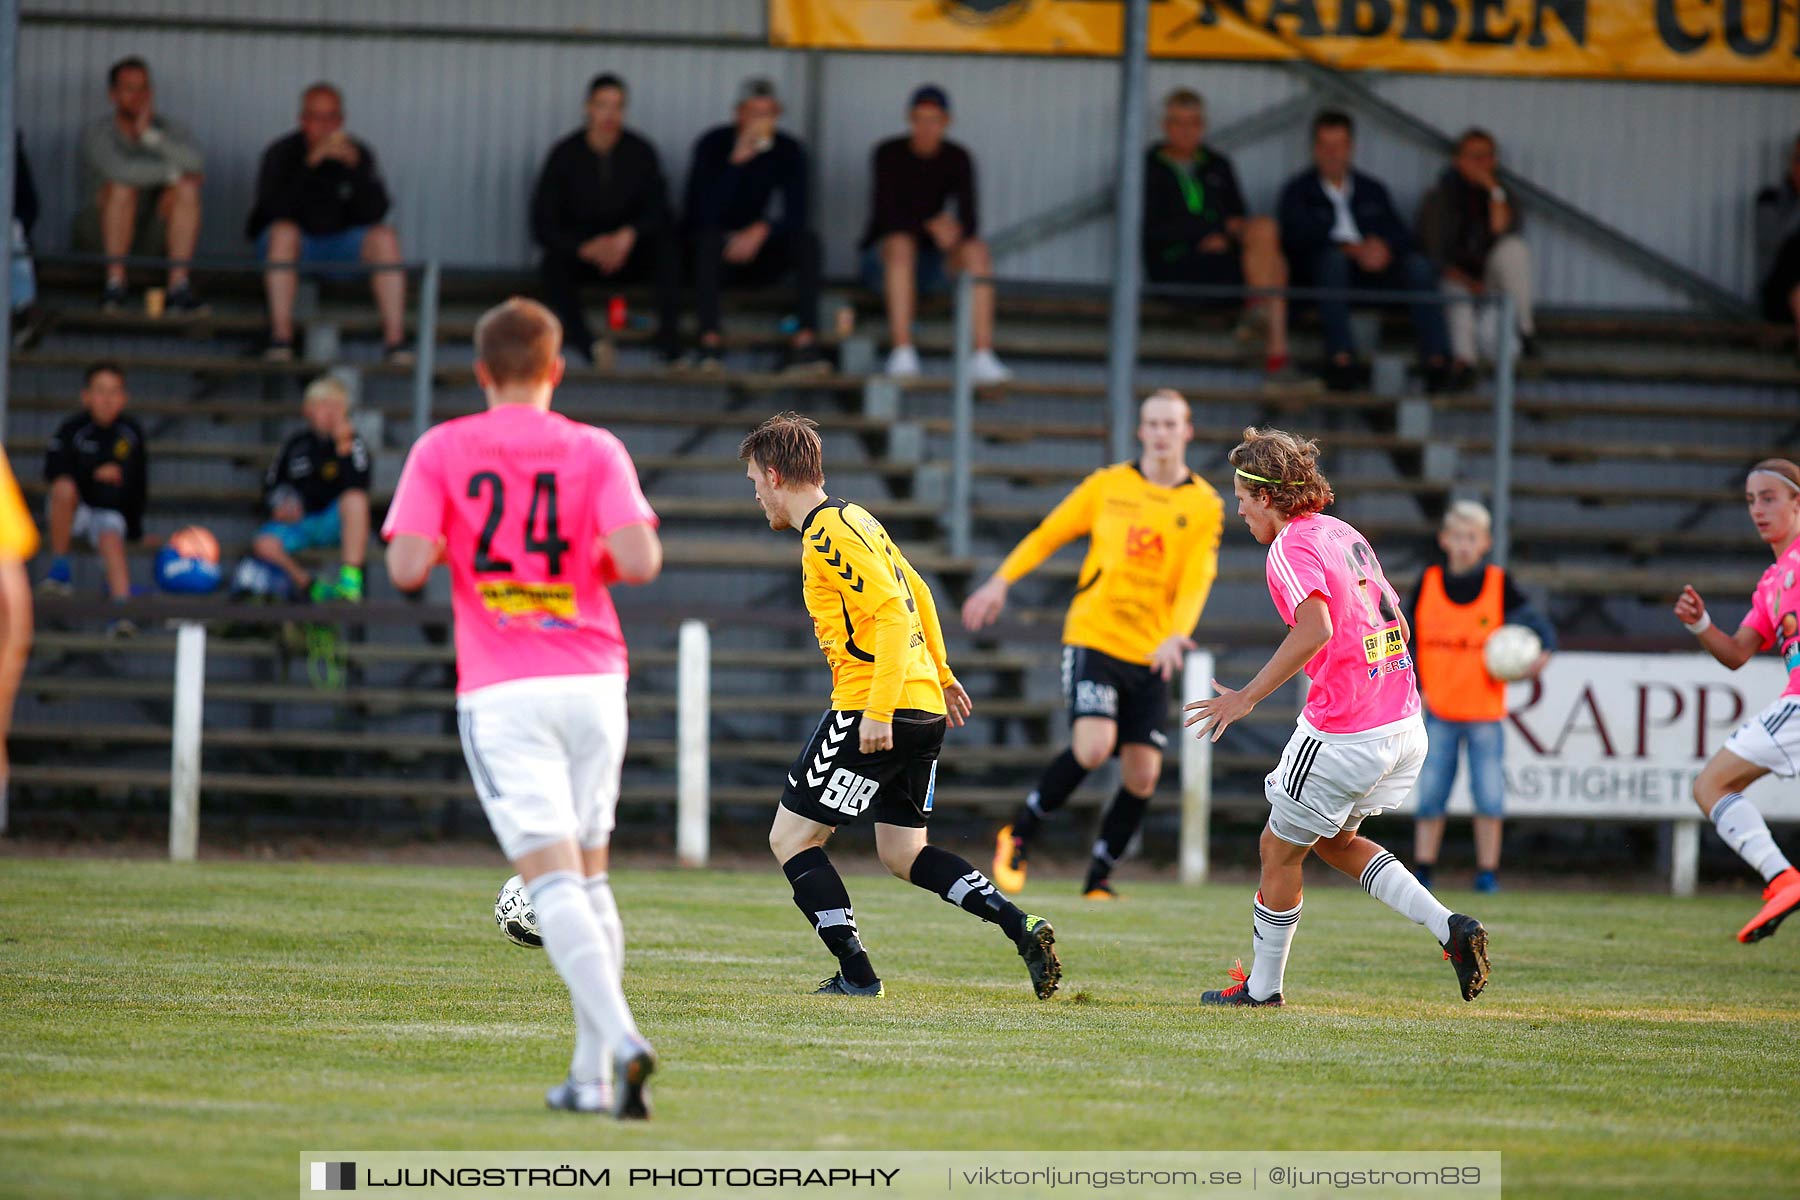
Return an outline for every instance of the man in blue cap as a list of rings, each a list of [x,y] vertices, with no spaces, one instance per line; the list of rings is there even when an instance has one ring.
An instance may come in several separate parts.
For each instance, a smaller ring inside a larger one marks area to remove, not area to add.
[[[921,374],[919,358],[913,343],[912,326],[918,293],[946,290],[946,271],[987,276],[993,271],[989,249],[979,237],[974,165],[968,151],[945,137],[951,121],[950,102],[944,89],[932,83],[917,87],[908,102],[909,135],[886,140],[874,149],[871,213],[862,241],[862,275],[866,286],[882,292],[886,304],[892,348],[885,369],[890,378],[912,378]],[[991,286],[981,286],[974,293],[972,372],[977,385],[1003,383],[1011,375],[993,352],[994,293]]]

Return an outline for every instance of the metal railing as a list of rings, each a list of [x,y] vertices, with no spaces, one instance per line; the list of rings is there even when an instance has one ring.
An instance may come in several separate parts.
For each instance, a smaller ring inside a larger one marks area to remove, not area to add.
[[[1467,295],[1420,291],[1294,287],[1274,289],[1227,285],[1158,285],[1143,286],[1141,296],[1175,300],[1238,300],[1276,298],[1305,302],[1336,299],[1357,306],[1401,307],[1424,303],[1448,310],[1454,306],[1495,309],[1499,334],[1495,339],[1493,397],[1494,444],[1491,507],[1494,563],[1504,566],[1509,556],[1515,392],[1516,388],[1515,304],[1507,294]],[[946,520],[951,555],[960,559],[971,556],[973,531],[974,381],[972,373],[974,292],[978,285],[1043,295],[1066,295],[1092,298],[1108,294],[1103,285],[1065,285],[964,274],[956,279],[953,313],[951,504]],[[1129,456],[1129,432],[1135,427],[1138,396],[1131,377],[1138,366],[1134,360],[1131,371],[1109,377],[1109,423],[1113,433],[1113,457]]]
[[[431,426],[436,345],[438,340],[442,268],[438,259],[393,263],[294,263],[272,264],[261,258],[205,257],[177,260],[165,257],[109,256],[103,254],[53,253],[29,255],[38,263],[60,266],[92,267],[99,271],[109,264],[121,264],[129,271],[165,271],[174,266],[212,274],[261,276],[275,270],[320,278],[365,277],[396,271],[417,277],[414,289],[416,310],[412,380],[412,436],[416,438]],[[10,396],[5,374],[0,374],[0,436],[4,436]],[[0,318],[10,347],[11,314],[9,310]],[[180,329],[183,325],[171,320],[170,330]],[[319,362],[321,368],[338,365],[334,362]],[[193,318],[199,324],[207,318]]]

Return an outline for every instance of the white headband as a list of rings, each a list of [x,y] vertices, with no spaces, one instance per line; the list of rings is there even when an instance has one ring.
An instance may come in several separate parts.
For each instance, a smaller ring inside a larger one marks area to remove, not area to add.
[[[1778,473],[1771,470],[1764,469],[1750,471],[1749,478],[1760,474],[1774,478],[1795,492],[1800,494],[1800,486],[1783,474]]]

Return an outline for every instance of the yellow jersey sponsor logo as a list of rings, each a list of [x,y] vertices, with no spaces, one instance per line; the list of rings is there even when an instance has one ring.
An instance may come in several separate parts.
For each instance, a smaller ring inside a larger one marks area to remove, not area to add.
[[[1366,659],[1369,664],[1376,664],[1395,655],[1404,653],[1406,648],[1405,639],[1399,626],[1395,625],[1367,636],[1363,639]]]
[[[488,611],[504,617],[541,615],[572,622],[579,616],[572,583],[526,583],[511,581],[480,582],[478,589],[483,605]]]

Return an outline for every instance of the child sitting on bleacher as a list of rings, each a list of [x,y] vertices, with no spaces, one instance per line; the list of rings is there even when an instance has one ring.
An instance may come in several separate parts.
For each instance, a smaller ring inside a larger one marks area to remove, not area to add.
[[[48,490],[46,516],[52,561],[38,588],[46,594],[68,596],[73,590],[69,550],[72,538],[81,538],[94,547],[102,563],[107,591],[114,603],[125,603],[132,593],[125,544],[143,538],[143,517],[147,501],[147,445],[142,429],[124,410],[129,399],[123,372],[116,364],[98,361],[86,369],[81,397],[83,411],[64,420],[46,446],[44,480]],[[114,636],[128,636],[136,631],[128,619],[119,618],[108,629]]]
[[[312,599],[360,601],[363,596],[363,570],[368,544],[371,455],[350,420],[350,393],[342,380],[326,375],[311,383],[304,394],[303,409],[308,426],[286,440],[265,479],[264,500],[271,518],[252,539],[252,557],[284,572],[296,595]],[[317,577],[293,557],[307,551],[338,547],[343,561],[335,580]]]

